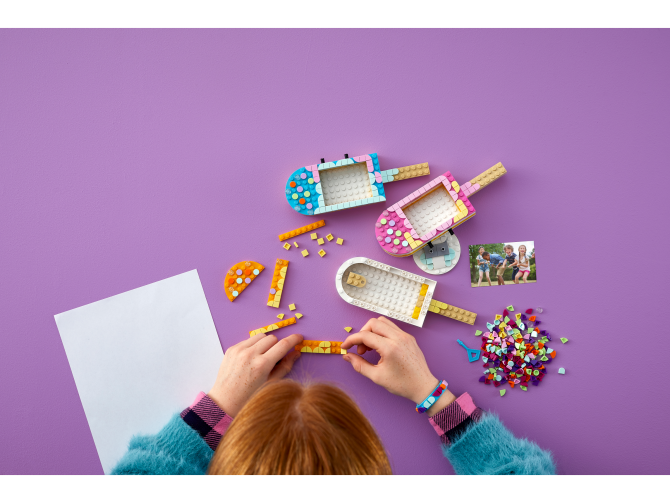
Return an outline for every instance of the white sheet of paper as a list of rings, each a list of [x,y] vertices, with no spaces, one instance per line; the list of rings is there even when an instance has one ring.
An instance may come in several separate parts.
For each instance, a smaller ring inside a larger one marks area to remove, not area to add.
[[[59,314],[55,318],[104,472],[108,475],[127,449],[129,441],[134,434],[155,434],[166,424],[172,415],[190,405],[199,391],[208,392],[214,382],[223,357],[223,352],[197,271],[193,270],[182,274]]]

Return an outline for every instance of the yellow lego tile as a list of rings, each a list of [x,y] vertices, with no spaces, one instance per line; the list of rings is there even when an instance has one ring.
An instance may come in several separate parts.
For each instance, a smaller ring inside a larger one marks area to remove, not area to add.
[[[277,315],[277,318],[282,319],[283,319],[285,315],[282,313],[281,313]]]
[[[326,237],[328,240],[328,241],[332,241],[334,239],[333,235],[329,233]]]
[[[307,257],[309,254],[307,250],[302,250],[301,254],[302,254],[303,257]]]
[[[341,238],[337,238],[336,242],[338,245],[342,245],[343,243],[343,239]]]
[[[326,254],[326,252],[322,249],[321,248],[318,252],[318,254],[322,257],[324,257]]]
[[[293,304],[289,304],[289,309],[292,311],[294,311],[296,308],[295,304],[291,303]]]
[[[302,318],[303,316],[302,314],[298,313],[297,314],[296,312],[295,317],[298,319]]]
[[[283,327],[295,324],[297,318],[293,317],[288,319],[254,330],[249,332],[250,336],[253,336],[260,333],[266,333],[273,330],[276,330]]]
[[[323,245],[325,241],[324,240],[323,238],[319,238],[318,237],[317,242],[319,245]]]
[[[291,249],[291,245],[289,243],[285,243],[283,246],[283,247],[285,250],[289,250]]]

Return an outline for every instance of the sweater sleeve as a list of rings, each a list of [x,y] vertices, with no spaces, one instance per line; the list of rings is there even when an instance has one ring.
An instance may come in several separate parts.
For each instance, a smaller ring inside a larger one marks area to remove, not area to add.
[[[205,394],[201,392],[192,405],[179,414],[175,414],[161,431],[155,435],[135,436],[130,441],[128,450],[113,470],[111,474],[122,475],[139,474],[170,475],[188,474],[195,475],[205,473],[216,448],[232,419],[227,415]]]
[[[529,475],[555,475],[555,465],[550,452],[542,449],[535,443],[527,439],[516,438],[502,423],[497,415],[483,411],[475,405],[469,394],[465,393],[454,402],[428,420],[441,438],[443,453],[452,465],[456,473],[461,475],[506,474]]]

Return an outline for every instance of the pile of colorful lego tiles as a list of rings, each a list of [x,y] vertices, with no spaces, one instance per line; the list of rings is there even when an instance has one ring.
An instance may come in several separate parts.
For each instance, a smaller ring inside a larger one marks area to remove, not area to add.
[[[514,310],[513,306],[508,306],[501,314],[497,314],[493,323],[487,323],[488,331],[482,335],[482,360],[485,368],[484,375],[478,379],[487,385],[493,384],[496,388],[507,383],[512,388],[518,386],[525,392],[528,388],[529,383],[536,387],[540,384],[547,373],[546,366],[556,358],[557,353],[547,345],[551,338],[549,332],[538,327],[541,323],[534,314],[531,308],[522,313],[511,314]],[[500,395],[504,395],[503,389]]]

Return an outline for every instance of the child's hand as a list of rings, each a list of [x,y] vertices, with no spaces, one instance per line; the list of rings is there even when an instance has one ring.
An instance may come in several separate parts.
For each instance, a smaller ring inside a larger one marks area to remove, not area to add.
[[[415,403],[423,401],[437,386],[438,380],[430,371],[424,356],[417,344],[415,338],[402,330],[389,320],[383,317],[368,320],[359,333],[350,335],[341,345],[344,350],[358,344],[357,354],[349,353],[342,358],[350,362],[355,370],[392,393],[409,399]],[[429,409],[429,416],[434,415],[456,398],[446,390],[439,402]],[[382,356],[377,364],[373,365],[359,356],[372,348]]]
[[[258,334],[229,348],[225,354],[214,385],[208,394],[211,399],[228,415],[235,417],[254,392],[268,380],[282,379],[291,369],[294,363],[300,356],[300,352],[290,351],[303,340],[303,335],[293,334],[279,341],[274,335]]]

